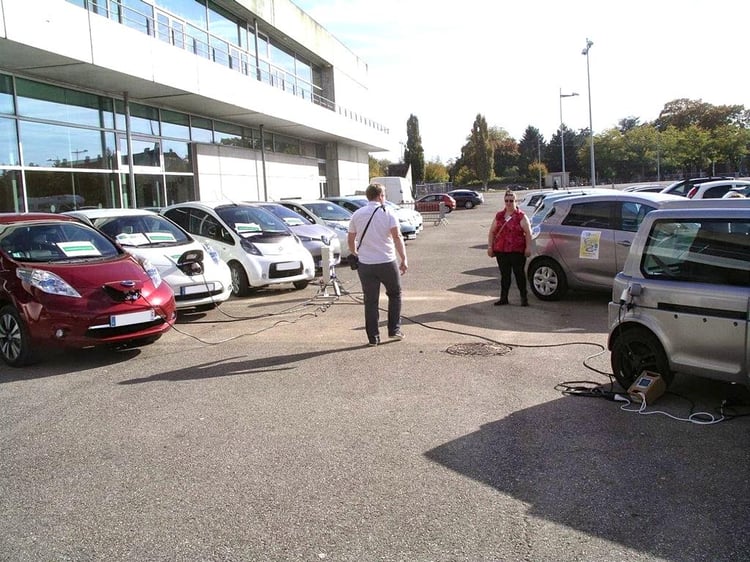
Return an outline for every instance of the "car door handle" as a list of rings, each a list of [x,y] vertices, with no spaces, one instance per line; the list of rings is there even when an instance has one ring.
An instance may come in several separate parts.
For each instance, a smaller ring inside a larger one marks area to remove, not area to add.
[[[623,240],[618,242],[618,245],[621,245],[626,247],[630,247],[632,243],[632,240]]]

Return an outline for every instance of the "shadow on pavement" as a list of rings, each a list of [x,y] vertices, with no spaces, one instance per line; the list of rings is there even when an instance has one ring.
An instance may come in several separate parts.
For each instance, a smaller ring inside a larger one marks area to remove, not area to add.
[[[619,411],[620,403],[600,399],[581,408],[583,397],[566,397],[513,413],[507,417],[484,425],[477,431],[444,444],[424,453],[428,459],[528,504],[530,515],[632,548],[635,552],[648,552],[668,560],[746,560],[750,547],[747,516],[750,511],[750,436],[750,419],[738,419],[704,427],[659,416]],[[684,415],[690,406],[683,398],[666,396],[654,406]],[[538,540],[545,540],[541,531]]]
[[[349,352],[364,347],[361,345],[349,347],[322,351],[272,356],[246,360],[246,356],[229,357],[225,359],[160,373],[145,377],[126,380],[119,382],[120,385],[128,385],[152,382],[165,381],[175,382],[193,380],[243,375],[276,371],[294,370],[293,364],[298,362],[328,354]]]

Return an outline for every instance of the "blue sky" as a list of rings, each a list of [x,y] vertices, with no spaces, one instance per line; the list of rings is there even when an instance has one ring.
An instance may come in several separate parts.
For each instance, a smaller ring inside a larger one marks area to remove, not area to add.
[[[406,122],[411,114],[417,115],[426,159],[447,161],[458,156],[478,112],[485,116],[489,125],[502,128],[519,141],[528,125],[536,126],[548,141],[560,125],[560,93],[578,92],[579,96],[562,99],[563,120],[568,127],[578,130],[589,126],[586,56],[581,54],[588,38],[594,41],[589,53],[592,121],[595,134],[616,126],[620,119],[633,116],[647,122],[657,118],[665,103],[678,98],[699,99],[715,105],[741,104],[750,109],[750,79],[747,72],[749,47],[744,28],[750,19],[750,2],[743,0],[632,0],[626,3],[580,0],[540,0],[525,2],[502,0],[292,0],[368,64],[373,117],[391,128],[393,140],[392,152],[375,155],[397,160],[401,142],[406,141]]]

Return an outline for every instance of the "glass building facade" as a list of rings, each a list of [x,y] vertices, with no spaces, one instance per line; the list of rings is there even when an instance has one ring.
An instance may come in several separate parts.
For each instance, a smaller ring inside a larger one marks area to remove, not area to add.
[[[213,143],[261,150],[261,134],[259,130],[192,115],[65,88],[0,73],[0,212],[48,211],[57,212],[87,207],[158,207],[195,198],[193,166],[191,160],[191,143]],[[321,146],[304,140],[266,132],[264,151],[315,157],[325,151]]]

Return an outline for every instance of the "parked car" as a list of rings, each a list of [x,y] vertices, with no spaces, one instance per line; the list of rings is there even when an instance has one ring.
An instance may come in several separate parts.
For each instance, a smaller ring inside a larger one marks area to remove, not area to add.
[[[624,188],[623,187],[623,191],[648,192],[662,192],[665,186],[660,184],[639,184],[637,185],[631,185]]]
[[[731,180],[735,178],[729,176],[711,176],[705,177],[688,178],[674,182],[662,189],[661,193],[666,193],[686,197],[694,185],[707,182],[721,180]]]
[[[87,222],[115,240],[128,252],[139,258],[148,260],[157,268],[162,279],[169,284],[174,293],[177,309],[211,310],[227,300],[232,294],[231,272],[216,250],[208,244],[198,242],[183,229],[162,215],[143,209],[119,209],[91,209],[72,211],[65,213]]]
[[[608,306],[609,330],[608,347],[611,352],[611,363],[615,379],[627,390],[644,370],[658,373],[668,386],[677,372],[746,385],[750,385],[750,356],[748,310],[750,298],[750,199],[733,200],[711,199],[680,205],[669,205],[648,215],[640,226],[621,271],[614,278],[611,301]]]
[[[456,207],[462,207],[467,209],[471,209],[478,205],[484,203],[484,199],[483,194],[473,190],[465,189],[457,189],[446,192],[456,201]]]
[[[329,201],[319,200],[284,199],[277,202],[294,211],[305,218],[311,224],[317,224],[329,227],[335,231],[339,239],[342,258],[347,258],[350,254],[347,241],[349,221],[352,213],[340,206]]]
[[[255,289],[271,285],[290,283],[297,289],[304,289],[314,277],[315,267],[312,256],[284,222],[272,213],[256,206],[240,203],[195,201],[175,204],[165,208],[163,214],[186,230],[197,239],[216,248],[220,256],[228,265],[232,274],[232,288],[234,296],[245,296]]]
[[[172,290],[161,278],[158,271],[149,261],[132,256],[100,232],[74,218],[58,214],[33,213],[29,214],[0,214],[0,357],[7,364],[15,367],[34,362],[50,347],[80,348],[110,344],[117,345],[144,345],[155,342],[175,321],[175,302]]]
[[[531,216],[533,214],[537,204],[542,197],[548,193],[556,192],[559,190],[547,189],[537,189],[533,190],[527,191],[518,202],[517,205],[527,216]]]
[[[612,189],[600,188],[591,188],[587,189],[558,190],[548,193],[537,199],[536,208],[533,209],[529,218],[532,229],[534,228],[544,220],[551,210],[555,201],[566,198],[592,194],[607,194],[612,193]]]
[[[456,208],[456,201],[449,195],[445,193],[437,193],[423,196],[415,201],[415,209],[421,213],[428,212],[436,213],[440,211],[440,202],[444,204],[446,213],[449,213]]]
[[[534,248],[527,267],[528,281],[534,294],[541,300],[560,300],[569,288],[586,289],[610,289],[615,275],[621,268],[639,224],[648,213],[679,197],[660,193],[645,193],[612,191],[606,194],[585,195],[563,198],[554,202],[552,210],[532,234],[534,241]]]
[[[390,201],[386,200],[385,205],[391,208],[396,214],[399,221],[401,234],[405,240],[416,239],[418,233],[422,224],[421,220],[417,221],[414,211],[398,205]],[[355,195],[353,196],[334,196],[325,198],[326,201],[330,201],[343,207],[352,213],[367,204],[367,200],[366,196]]]
[[[731,191],[744,189],[750,186],[750,181],[736,180],[718,180],[694,185],[687,194],[687,198],[692,199],[714,199],[721,198]]]
[[[316,274],[320,274],[322,270],[322,256],[324,248],[330,248],[330,265],[337,266],[341,261],[341,244],[336,232],[332,228],[317,224],[311,224],[306,218],[294,211],[276,202],[249,202],[271,212],[284,221],[289,228],[295,233],[312,255],[315,263]]]

